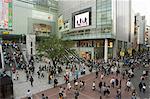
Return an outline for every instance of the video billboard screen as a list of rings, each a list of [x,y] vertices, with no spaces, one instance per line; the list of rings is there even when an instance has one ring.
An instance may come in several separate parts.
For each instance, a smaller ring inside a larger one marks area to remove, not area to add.
[[[75,28],[89,26],[90,25],[89,22],[89,12],[87,12],[77,15],[75,15]]]
[[[90,26],[92,23],[92,16],[91,7],[86,9],[85,9],[72,13],[72,28],[77,28]]]

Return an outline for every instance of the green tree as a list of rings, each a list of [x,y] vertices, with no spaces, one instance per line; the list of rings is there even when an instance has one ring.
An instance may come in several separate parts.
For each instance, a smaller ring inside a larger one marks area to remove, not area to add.
[[[38,52],[39,57],[40,56],[44,56],[52,60],[54,66],[56,69],[57,64],[61,58],[62,58],[67,55],[69,54],[65,51],[67,50],[71,51],[73,50],[69,50],[71,49],[69,48],[73,46],[73,42],[71,41],[65,41],[59,38],[55,35],[50,35],[49,37],[45,38],[46,37],[41,38],[39,42],[38,43],[38,50],[37,48]]]

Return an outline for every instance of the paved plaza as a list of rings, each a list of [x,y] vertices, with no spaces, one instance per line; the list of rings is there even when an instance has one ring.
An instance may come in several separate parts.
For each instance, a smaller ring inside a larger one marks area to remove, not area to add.
[[[44,72],[45,77],[43,78],[41,78],[39,79],[37,74],[38,68],[41,64],[41,66],[47,65],[49,65],[43,62],[39,62],[41,63],[35,63],[36,68],[35,69],[35,74],[33,75],[34,79],[33,86],[32,88],[29,81],[27,83],[26,79],[26,75],[24,71],[19,70],[19,80],[13,80],[14,86],[13,85],[14,89],[14,93],[15,99],[19,99],[26,96],[26,94],[27,90],[31,90],[32,91],[32,95],[33,94],[49,89],[53,87],[53,82],[52,84],[48,84],[48,73],[46,72]],[[63,73],[62,73],[58,75],[57,78],[59,82],[59,84],[61,84],[65,83],[63,75],[65,74]],[[89,74],[88,68],[85,69],[87,70],[86,74]],[[69,79],[73,80],[73,76],[72,78]]]
[[[26,83],[26,79],[24,71],[19,71],[20,76],[18,81],[14,81],[14,91],[15,99],[20,99],[20,98],[24,99],[25,96],[26,98],[26,94],[28,89],[31,90],[31,91],[33,95],[33,99],[41,99],[41,95],[44,94],[44,95],[50,97],[47,99],[58,99],[59,93],[59,87],[60,86],[65,87],[66,87],[65,80],[64,82],[63,72],[61,75],[57,76],[59,82],[59,86],[57,87],[55,88],[53,88],[53,82],[52,84],[48,84],[47,74],[49,74],[45,72],[45,77],[42,79],[37,78],[37,74],[35,72],[34,77],[34,85],[32,88],[29,81],[27,82]],[[102,96],[102,99],[115,99],[116,95],[117,87],[113,88],[111,88],[109,96],[104,96],[103,93],[100,93],[98,85],[100,81],[106,82],[107,85],[110,85],[110,79],[113,77],[117,78],[115,74],[110,75],[106,75],[102,81],[99,74],[99,77],[97,78],[96,79],[95,74],[94,72],[90,74],[90,73],[88,70],[88,68],[86,68],[86,72],[87,71],[85,76],[80,76],[79,80],[77,81],[84,80],[86,84],[84,89],[80,90],[80,92],[79,99],[100,99],[100,96]],[[145,94],[139,93],[138,88],[138,83],[137,83],[140,76],[139,75],[142,71],[144,69],[140,68],[136,68],[136,74],[135,78],[131,79],[132,83],[133,83],[132,88],[135,88],[139,98],[137,99],[150,99],[149,96],[149,88]],[[125,90],[126,84],[126,79],[122,79],[122,85],[121,89],[122,99],[131,99],[131,95],[132,91],[129,91],[129,92]],[[74,99],[74,93],[75,91],[73,87],[70,91],[67,91],[67,99]],[[95,81],[96,83],[96,89],[94,92],[92,89],[92,82]],[[37,67],[41,65],[45,65],[47,63],[37,63],[35,64]],[[118,79],[122,78],[120,74],[119,76],[117,76]],[[71,81],[71,86],[73,86],[73,81]],[[147,86],[148,84],[148,80],[146,82]],[[73,77],[70,79],[73,80]],[[148,79],[150,78],[146,78]],[[99,73],[100,75],[100,72]]]

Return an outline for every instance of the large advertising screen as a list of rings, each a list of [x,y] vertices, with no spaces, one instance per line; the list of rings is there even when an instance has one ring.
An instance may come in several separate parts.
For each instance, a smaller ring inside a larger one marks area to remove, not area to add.
[[[12,0],[0,0],[0,29],[12,29]]]
[[[90,24],[89,16],[89,12],[86,12],[75,16],[75,28],[89,26],[90,25],[89,22]]]

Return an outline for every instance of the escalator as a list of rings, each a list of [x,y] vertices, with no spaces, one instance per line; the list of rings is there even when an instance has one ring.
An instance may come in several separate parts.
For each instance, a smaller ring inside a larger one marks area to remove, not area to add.
[[[12,69],[12,67],[16,67],[16,65],[14,57],[12,52],[10,46],[7,46],[3,45],[2,47],[4,58],[4,67],[6,71],[11,71]]]
[[[19,69],[24,67],[26,63],[25,58],[24,59],[23,54],[18,45],[14,45],[16,46],[11,46],[11,49],[16,61],[17,67],[18,69],[19,67]]]
[[[68,54],[69,55],[74,59],[75,62],[76,60],[76,63],[83,63],[88,64],[90,63],[86,60],[80,57],[78,57],[80,56],[76,54],[74,50],[66,49],[66,51]]]

